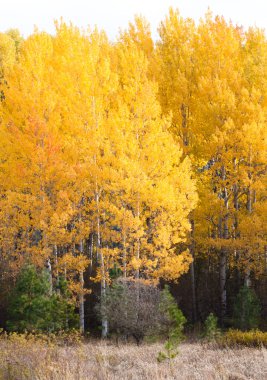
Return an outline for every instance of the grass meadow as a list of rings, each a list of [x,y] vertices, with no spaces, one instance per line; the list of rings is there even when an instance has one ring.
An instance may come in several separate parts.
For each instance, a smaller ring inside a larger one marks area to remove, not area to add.
[[[110,341],[90,340],[86,342],[69,343],[65,342],[58,343],[20,336],[15,334],[11,337],[3,337],[0,341],[0,380],[92,380],[151,380],[175,379],[190,380],[212,380],[216,379],[231,380],[267,380],[267,348],[226,348],[219,347],[215,344],[185,343],[180,345],[179,353],[173,360],[159,363],[157,359],[158,352],[162,349],[162,345],[158,343],[137,345],[133,343],[116,344]]]

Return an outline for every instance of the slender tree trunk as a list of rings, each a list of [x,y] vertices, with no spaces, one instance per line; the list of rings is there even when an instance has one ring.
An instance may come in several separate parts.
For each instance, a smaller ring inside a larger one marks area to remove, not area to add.
[[[47,261],[47,269],[49,277],[49,295],[51,296],[53,292],[53,286],[52,271],[52,267],[50,258],[48,258]]]
[[[106,290],[106,283],[105,264],[103,255],[101,249],[101,243],[100,222],[100,216],[99,197],[99,193],[97,183],[96,185],[96,194],[95,196],[97,208],[97,254],[100,260],[101,272],[101,302],[105,302]],[[108,334],[108,321],[106,317],[102,317],[102,322],[101,320],[102,326],[102,338],[106,338]]]
[[[126,280],[127,274],[127,258],[126,241],[126,233],[127,232],[123,231],[123,276]]]
[[[84,294],[83,290],[84,286],[84,279],[83,272],[81,269],[79,276],[80,274],[80,286],[81,288],[79,298],[79,313],[80,329],[80,333],[83,334],[84,334],[85,330],[84,309]]]
[[[84,311],[84,277],[83,270],[80,270],[79,275],[80,286],[79,301],[79,315],[80,329],[80,333],[83,334],[84,334],[85,330]],[[79,244],[79,250],[80,254],[82,254],[84,249],[83,246],[83,241],[81,240]]]
[[[187,112],[189,117],[189,111],[188,107],[184,104],[181,104],[181,108],[182,124],[182,137],[184,146],[188,146],[189,144],[188,123],[187,120]]]
[[[137,300],[136,305],[137,303],[136,314],[136,323],[138,324],[139,317],[140,299],[140,284],[139,280],[140,276],[140,271],[139,266],[138,267],[137,271],[136,269],[137,288]],[[137,246],[136,257],[138,261],[138,265],[140,265],[139,264],[140,254],[140,239],[138,236],[137,242]],[[137,207],[137,213],[138,223],[140,219],[140,195],[138,192]]]
[[[239,201],[238,197],[239,193],[239,188],[237,184],[234,184],[233,193],[233,199],[235,212],[234,215],[234,238],[236,241],[239,237],[238,227],[239,223],[238,215],[239,209]],[[240,286],[240,271],[238,267],[239,259],[239,253],[238,248],[234,250],[235,270],[235,276],[236,286],[238,290]],[[236,163],[234,160],[234,167],[236,170]]]
[[[195,274],[195,250],[194,231],[195,227],[194,224],[194,220],[191,220],[191,245],[190,250],[193,260],[190,266],[191,283],[192,293],[192,319],[194,324],[197,320],[197,312],[196,297],[196,293]]]
[[[250,188],[247,191],[247,210],[250,215],[252,211],[252,192]]]
[[[220,256],[220,283],[221,303],[221,321],[222,325],[224,324],[225,316],[226,316],[227,304],[226,282],[226,271],[227,261],[227,257],[225,249],[222,249]]]
[[[137,207],[136,214],[139,224],[140,214],[140,194],[138,191],[137,196]],[[138,236],[137,240],[136,255],[137,261],[138,259],[138,264],[139,265],[140,254],[140,239]],[[137,267],[139,268],[136,270],[135,277],[137,279],[139,279],[140,275],[140,271],[139,266]],[[137,129],[136,135],[136,139],[138,143],[138,146],[140,143],[140,139],[139,132]],[[138,152],[138,156],[137,158],[139,162],[140,160],[140,149]],[[138,227],[138,233],[139,231],[139,225]],[[140,186],[140,183],[139,184]],[[139,295],[138,296],[139,298]]]
[[[227,310],[227,297],[226,286],[227,264],[227,250],[224,246],[221,250],[220,255],[219,269],[220,277],[220,281],[221,315],[221,324],[224,325],[225,318]],[[220,238],[224,239],[228,239],[229,237],[228,218],[229,220],[228,209],[229,209],[227,188],[225,186],[223,191],[224,197],[224,212],[223,225],[221,220],[219,224],[220,226]],[[226,179],[225,169],[226,168],[222,167],[222,180]]]
[[[93,233],[90,234],[89,245],[89,249],[90,265],[90,275],[92,274],[93,268],[93,260],[94,244],[94,237]]]
[[[227,248],[223,247],[220,254],[220,282],[221,302],[221,320],[223,326],[224,322],[227,310],[227,294],[226,289],[227,269]],[[228,229],[224,223],[224,240],[225,239],[227,239],[228,231]],[[226,219],[225,223],[229,223]]]
[[[136,257],[138,261],[139,264],[140,254],[140,239],[138,236],[137,241]],[[138,192],[137,207],[137,215],[138,221],[139,223],[140,215],[140,195]],[[136,271],[136,276],[135,274],[136,279],[139,279],[140,275],[140,270],[138,266],[138,269]]]
[[[221,250],[220,255],[219,269],[220,281],[220,288],[221,308],[221,324],[223,327],[224,323],[227,309],[227,300],[226,283],[227,263],[227,251],[225,247],[224,246]],[[225,238],[225,233],[227,233],[227,227],[226,229],[224,224],[224,227],[221,220],[220,227],[220,235],[222,239]]]
[[[68,314],[66,311],[65,320],[65,325],[66,331],[69,327],[69,319]],[[64,263],[64,281],[67,282],[67,270],[66,263]],[[64,250],[65,252],[65,247]]]
[[[250,215],[252,212],[252,202],[253,200],[252,195],[253,195],[251,190],[252,189],[248,188],[247,195],[247,210]],[[245,273],[244,284],[245,286],[250,287],[251,285],[251,272],[250,265],[248,265],[248,266]],[[255,192],[254,194],[254,198],[256,198]]]
[[[56,282],[57,292],[59,292],[59,279],[58,264],[58,248],[56,244],[54,246],[55,265],[56,269]]]

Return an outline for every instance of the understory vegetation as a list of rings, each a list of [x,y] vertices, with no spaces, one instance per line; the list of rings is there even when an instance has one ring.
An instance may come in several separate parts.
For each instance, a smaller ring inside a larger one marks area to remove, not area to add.
[[[140,346],[130,343],[117,345],[113,342],[99,341],[77,342],[74,337],[67,342],[63,337],[57,340],[53,339],[47,342],[47,337],[38,337],[13,334],[8,337],[0,336],[0,380],[7,380],[52,380],[108,380],[124,380],[128,379],[137,380],[141,379],[148,380],[178,379],[189,380],[219,380],[223,379],[232,380],[266,380],[267,350],[263,348],[255,348],[241,347],[237,349],[220,347],[215,344],[185,343],[181,344],[179,356],[174,357],[171,364],[167,361],[160,362],[155,359],[162,348],[161,344],[144,344]]]

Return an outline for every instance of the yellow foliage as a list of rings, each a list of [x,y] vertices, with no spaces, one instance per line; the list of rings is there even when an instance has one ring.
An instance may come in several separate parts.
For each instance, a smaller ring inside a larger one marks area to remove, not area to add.
[[[230,347],[237,346],[242,345],[240,346],[257,347],[267,347],[267,333],[259,330],[253,330],[244,332],[239,330],[233,330],[231,329],[224,334],[219,342],[225,345]]]

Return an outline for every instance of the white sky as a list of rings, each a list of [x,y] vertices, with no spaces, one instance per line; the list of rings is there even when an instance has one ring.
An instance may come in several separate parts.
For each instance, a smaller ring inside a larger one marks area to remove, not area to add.
[[[196,20],[203,17],[209,6],[214,14],[224,15],[227,20],[231,19],[235,23],[244,25],[246,27],[256,25],[267,30],[267,0],[0,0],[0,31],[4,31],[10,28],[18,28],[25,37],[33,32],[34,25],[37,25],[39,30],[44,30],[51,33],[54,33],[54,27],[53,20],[58,19],[62,16],[65,21],[72,21],[75,25],[85,28],[89,25],[92,27],[96,25],[101,29],[105,30],[110,38],[114,39],[118,34],[119,27],[123,29],[127,28],[128,22],[133,20],[135,14],[142,14],[151,23],[154,38],[156,35],[156,31],[160,21],[164,19],[168,12],[169,7],[178,8],[183,17],[190,17]]]

